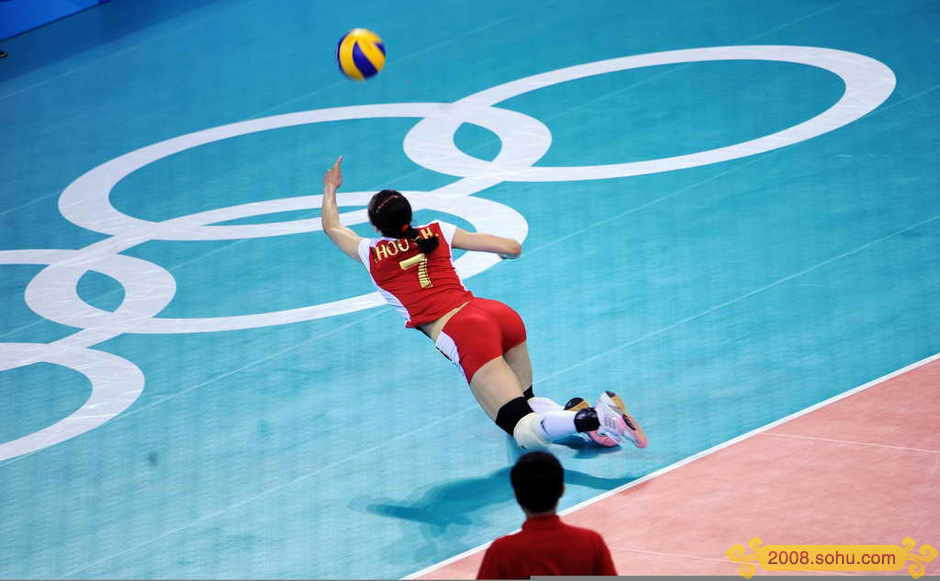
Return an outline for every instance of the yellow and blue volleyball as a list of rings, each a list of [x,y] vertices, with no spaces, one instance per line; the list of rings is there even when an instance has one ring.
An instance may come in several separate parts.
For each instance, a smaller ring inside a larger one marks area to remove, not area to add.
[[[384,46],[380,37],[370,30],[358,28],[352,30],[343,36],[339,41],[337,49],[337,60],[341,72],[350,78],[357,80],[365,80],[377,74],[384,67],[386,58]]]

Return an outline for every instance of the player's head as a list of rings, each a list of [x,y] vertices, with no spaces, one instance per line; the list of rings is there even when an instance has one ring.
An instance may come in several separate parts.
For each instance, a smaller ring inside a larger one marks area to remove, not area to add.
[[[404,233],[410,224],[413,216],[411,206],[407,199],[398,191],[385,189],[372,196],[368,206],[368,214],[371,224],[384,236],[394,238],[404,237]]]
[[[554,511],[564,491],[564,472],[562,466],[555,456],[550,453],[541,451],[534,451],[520,457],[511,470],[510,479],[517,500],[521,507],[528,513],[542,513]]]
[[[368,205],[368,215],[371,223],[383,236],[393,238],[406,238],[413,239],[425,254],[432,252],[438,245],[437,237],[423,238],[420,233],[411,226],[413,216],[411,204],[400,192],[393,190],[383,190],[372,196]]]

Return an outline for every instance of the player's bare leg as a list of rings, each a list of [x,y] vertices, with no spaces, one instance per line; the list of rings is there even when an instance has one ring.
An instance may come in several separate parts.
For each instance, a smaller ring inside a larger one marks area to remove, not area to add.
[[[532,366],[527,347],[527,343],[523,342],[509,350],[503,356],[517,378],[526,398],[533,410],[539,413],[564,409],[560,404],[549,398],[535,396],[532,386],[533,377]]]
[[[471,390],[478,402],[490,418],[495,421],[500,408],[510,401],[523,396],[523,389],[511,367],[501,357],[497,357],[480,367],[473,376],[470,383]]]
[[[570,409],[549,398],[535,395],[532,389],[533,373],[526,341],[508,350],[503,356],[516,376],[523,390],[523,394],[534,411],[540,413],[565,409]],[[585,402],[583,406],[571,410],[576,412],[590,406]]]
[[[531,362],[527,348],[527,343],[523,342],[507,351],[503,356],[517,378],[519,384],[523,390],[531,386],[533,378],[532,367]]]
[[[496,357],[479,368],[470,380],[471,391],[488,416],[499,426],[512,436],[523,449],[545,449],[550,443],[578,433],[602,428],[598,414],[593,407],[576,412],[560,409],[538,412],[534,410],[524,396],[517,375],[503,357]]]

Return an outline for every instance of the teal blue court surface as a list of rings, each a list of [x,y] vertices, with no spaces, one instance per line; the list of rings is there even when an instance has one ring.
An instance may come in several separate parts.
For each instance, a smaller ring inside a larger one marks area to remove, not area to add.
[[[115,0],[0,43],[0,199],[0,578],[387,578],[407,575],[515,529],[522,521],[506,476],[516,450],[476,404],[459,371],[379,300],[363,267],[343,256],[319,229],[321,175],[340,153],[344,156],[343,219],[363,236],[373,235],[363,208],[372,192],[391,187],[411,195],[420,222],[438,219],[523,240],[523,258],[509,262],[467,252],[456,263],[473,293],[512,305],[526,320],[538,396],[595,398],[604,388],[621,393],[651,438],[647,450],[556,446],[568,473],[566,508],[940,351],[940,37],[940,6],[932,0],[573,2],[314,3],[302,1]],[[381,34],[389,57],[384,71],[365,83],[345,79],[335,65],[336,42],[354,26]]]

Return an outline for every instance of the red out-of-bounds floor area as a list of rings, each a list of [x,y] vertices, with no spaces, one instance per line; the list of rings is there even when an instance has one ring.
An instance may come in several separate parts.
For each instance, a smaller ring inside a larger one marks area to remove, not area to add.
[[[726,557],[727,549],[758,536],[767,545],[898,545],[906,537],[940,548],[940,359],[934,357],[855,390],[849,395],[800,414],[687,463],[619,491],[599,501],[575,507],[564,516],[566,522],[600,531],[610,547],[618,572],[623,575],[738,575],[739,565]],[[480,550],[423,573],[425,578],[474,578],[484,551]],[[926,575],[940,575],[940,557],[927,564]],[[758,568],[756,575],[773,574]]]

